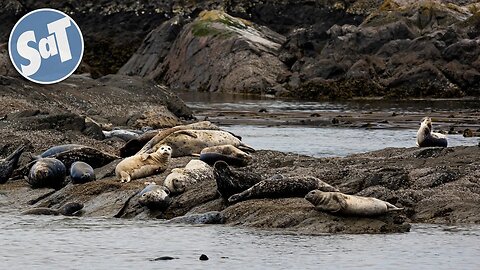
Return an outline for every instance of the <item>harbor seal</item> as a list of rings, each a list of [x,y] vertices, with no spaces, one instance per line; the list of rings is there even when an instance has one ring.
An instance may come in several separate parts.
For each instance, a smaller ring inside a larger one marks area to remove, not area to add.
[[[0,184],[2,184],[6,183],[11,176],[18,163],[19,159],[21,155],[24,151],[28,144],[24,144],[19,147],[12,153],[4,159],[0,159]]]
[[[63,186],[66,176],[66,168],[64,164],[60,160],[53,158],[43,158],[36,161],[34,165],[31,168],[28,176],[27,181],[33,188],[38,188],[45,187],[57,189],[61,188]]]
[[[44,208],[35,208],[27,210],[22,213],[24,215],[59,215],[70,216],[77,215],[82,208],[84,207],[82,203],[72,202],[70,202],[63,205],[63,206],[58,209]]]
[[[68,144],[64,145],[60,145],[52,147],[48,149],[42,153],[38,156],[34,157],[36,159],[51,157],[57,154],[71,150],[85,147],[87,146],[76,144]]]
[[[169,195],[169,191],[166,187],[158,185],[152,181],[151,183],[147,182],[147,186],[139,193],[139,201],[140,205],[145,206],[152,210],[162,210],[167,209],[171,202]]]
[[[129,182],[133,179],[143,178],[158,173],[163,172],[166,168],[171,157],[172,152],[172,148],[167,145],[162,145],[157,151],[151,154],[146,154],[146,153],[126,158],[119,163],[116,167],[115,172],[116,176],[123,182]]]
[[[132,156],[139,152],[150,140],[158,134],[158,131],[152,130],[154,131],[148,131],[136,138],[129,140],[124,146],[119,149],[120,156],[124,158],[127,157]]]
[[[231,195],[242,192],[247,189],[251,187],[262,180],[262,176],[248,169],[243,168],[239,169],[234,169],[229,166],[226,162],[222,161],[217,161],[214,165],[213,171],[214,177],[216,182],[217,190],[221,197],[227,200]]]
[[[213,146],[230,144],[239,148],[240,149],[253,152],[255,150],[244,143],[239,139],[228,132],[219,130],[180,130],[172,133],[159,142],[160,143],[152,147],[157,150],[160,145],[168,145],[172,147],[172,157],[177,157],[194,155],[198,156],[203,149],[209,147]]]
[[[221,212],[217,211],[211,211],[206,213],[198,214],[194,214],[177,217],[171,219],[166,221],[165,223],[168,224],[184,223],[187,224],[221,224],[225,223],[225,218],[223,214]]]
[[[448,143],[447,144],[447,139],[445,135],[438,133],[432,132],[432,121],[430,117],[426,117],[422,119],[421,125],[418,131],[417,132],[417,140],[416,142],[417,146],[422,147],[447,147]]]
[[[398,211],[403,210],[403,208],[399,208],[392,204],[372,197],[366,197],[351,195],[347,195],[340,192],[325,192],[318,190],[311,190],[305,197],[305,199],[313,204],[316,210],[347,215],[358,216],[375,216],[384,214],[393,211]]]
[[[81,161],[77,161],[72,164],[70,168],[70,177],[73,184],[78,184],[90,182],[95,180],[96,179],[95,175],[94,170],[90,165],[86,163]]]
[[[208,165],[204,162],[200,160],[192,160],[183,168],[178,168],[172,169],[171,173],[167,176],[163,184],[163,185],[169,189],[172,194],[177,194],[182,193],[190,186],[198,182],[205,181],[203,180],[213,179],[213,169]]]
[[[235,194],[229,197],[228,202],[235,203],[249,199],[272,198],[299,197],[304,197],[309,191],[317,189],[327,191],[339,191],[336,188],[315,177],[309,176],[302,177],[277,177],[274,179],[264,180],[254,185],[248,189],[240,193]]]
[[[216,162],[221,160],[226,162],[227,164],[237,166],[246,166],[252,159],[251,155],[243,151],[232,145],[219,145],[221,146],[216,146],[204,148],[200,153],[200,159],[209,165],[213,166]]]

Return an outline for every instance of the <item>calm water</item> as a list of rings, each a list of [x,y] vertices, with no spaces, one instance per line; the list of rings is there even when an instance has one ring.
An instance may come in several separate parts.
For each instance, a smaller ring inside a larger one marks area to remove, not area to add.
[[[479,269],[480,265],[480,228],[476,226],[454,227],[430,225],[414,225],[410,233],[383,235],[341,235],[301,236],[270,231],[235,228],[217,225],[201,226],[178,226],[162,225],[157,221],[52,217],[46,216],[21,216],[3,212],[0,218],[0,238],[3,242],[0,246],[0,269],[164,269],[354,269]],[[171,261],[149,261],[160,256],[169,256],[179,258]],[[199,256],[203,253],[210,257],[209,261],[198,261]]]

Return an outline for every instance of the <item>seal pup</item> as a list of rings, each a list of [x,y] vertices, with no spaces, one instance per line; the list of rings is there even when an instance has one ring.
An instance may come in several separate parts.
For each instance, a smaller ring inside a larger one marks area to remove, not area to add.
[[[139,198],[138,200],[140,205],[145,206],[152,210],[165,210],[170,205],[171,201],[169,195],[169,191],[166,187],[158,185],[154,182],[146,182],[147,186],[139,193]]]
[[[19,147],[12,153],[4,159],[0,159],[0,184],[2,184],[6,183],[11,176],[18,163],[19,159],[21,155],[24,151],[28,144],[24,144]]]
[[[221,224],[225,223],[225,218],[223,214],[221,212],[217,211],[211,211],[206,213],[198,214],[194,214],[177,217],[171,219],[166,221],[165,223],[168,224],[175,224],[179,223],[190,224]]]
[[[403,210],[403,208],[399,208],[392,204],[372,197],[367,197],[351,195],[347,195],[340,192],[325,192],[318,190],[311,190],[305,197],[305,199],[314,205],[316,210],[347,215],[358,216],[375,216],[384,214],[393,211],[398,211]]]
[[[447,147],[448,143],[447,144],[447,139],[445,135],[438,133],[432,132],[432,121],[430,117],[426,117],[422,119],[421,125],[418,131],[417,132],[417,138],[416,142],[417,146],[422,147]]]
[[[58,215],[71,216],[79,214],[79,211],[83,209],[84,205],[81,203],[74,202],[70,202],[63,205],[63,206],[58,209],[44,208],[35,208],[27,210],[22,213],[24,215]]]
[[[28,175],[27,182],[34,188],[38,188],[45,187],[57,189],[62,187],[64,183],[66,176],[66,168],[64,164],[60,160],[53,158],[43,158],[36,161],[34,165],[32,166]]]
[[[296,178],[290,177],[278,177],[278,176],[273,179],[264,180],[256,184],[244,191],[233,195],[228,198],[228,202],[233,203],[256,198],[274,198],[297,197],[303,197],[312,190],[319,189],[325,191],[338,191],[338,189],[315,177],[309,176]]]
[[[129,182],[133,179],[143,178],[157,173],[163,172],[166,168],[171,157],[172,152],[172,148],[167,145],[162,145],[157,151],[151,154],[146,154],[146,153],[126,158],[119,163],[116,167],[115,172],[116,176],[123,182]]]
[[[182,193],[190,186],[198,182],[211,179],[213,180],[213,169],[208,165],[204,162],[200,160],[192,160],[183,168],[174,168],[171,172],[166,178],[163,185],[169,189],[172,194],[177,194]]]
[[[86,163],[81,161],[77,161],[72,164],[70,168],[70,176],[72,183],[77,184],[85,183],[90,182],[96,180],[94,170],[90,165]]]
[[[243,169],[234,169],[229,166],[226,162],[222,161],[217,161],[214,165],[213,171],[214,177],[216,182],[217,190],[221,197],[227,200],[231,195],[242,192],[247,189],[251,187],[262,180],[262,176],[254,172],[249,169],[241,168]]]
[[[239,166],[246,166],[252,159],[251,155],[243,151],[232,145],[219,145],[221,146],[216,146],[204,148],[200,153],[200,160],[204,161],[209,165],[213,166],[216,162],[221,160],[224,161],[230,165]]]

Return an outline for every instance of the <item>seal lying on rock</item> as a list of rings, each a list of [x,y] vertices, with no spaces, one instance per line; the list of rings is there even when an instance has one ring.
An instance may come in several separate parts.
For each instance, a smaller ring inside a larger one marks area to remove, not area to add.
[[[243,151],[232,145],[219,145],[221,146],[216,146],[204,148],[200,153],[200,160],[201,160],[212,166],[215,162],[220,161],[224,161],[230,165],[239,166],[246,166],[252,159],[251,155]]]
[[[171,173],[167,176],[164,182],[164,186],[168,188],[172,194],[176,194],[183,193],[187,188],[193,184],[204,180],[213,179],[213,169],[204,162],[200,160],[192,160],[183,168],[178,168],[172,169]]]
[[[28,183],[34,188],[48,187],[57,189],[62,187],[64,183],[66,176],[66,167],[61,161],[54,158],[44,158],[37,160],[30,170],[27,180]]]
[[[141,134],[141,132],[136,132],[128,130],[118,129],[110,131],[102,131],[106,139],[110,139],[114,137],[118,138],[126,142],[127,142],[130,140],[138,138]]]
[[[316,210],[347,215],[360,216],[372,216],[381,215],[393,211],[398,211],[403,210],[403,208],[399,208],[392,204],[375,198],[351,195],[347,195],[339,192],[325,192],[318,190],[311,190],[305,197],[305,199],[314,205]]]
[[[84,162],[79,161],[75,162],[74,162],[70,168],[70,176],[72,183],[77,184],[85,183],[90,182],[95,180],[95,174],[93,168],[88,164]]]
[[[201,151],[205,148],[213,146],[230,144],[246,151],[254,151],[254,149],[240,141],[239,139],[228,132],[217,130],[181,130],[172,133],[159,142],[159,144],[172,146],[172,157],[177,157],[193,155],[199,155]],[[152,147],[157,150],[158,144]]]
[[[153,182],[149,183],[147,182],[148,185],[139,193],[139,203],[144,206],[152,210],[165,210],[169,206],[171,201],[169,195],[169,191],[166,187],[158,185]]]
[[[24,211],[22,214],[27,215],[58,215],[71,216],[75,215],[84,207],[83,204],[74,202],[70,202],[65,204],[61,207],[59,209],[43,208],[36,208]]]
[[[143,178],[158,173],[162,172],[166,169],[172,153],[172,148],[167,145],[163,145],[155,152],[151,154],[146,154],[146,153],[126,158],[119,163],[116,167],[115,172],[116,176],[123,182],[129,182],[133,179]]]
[[[274,179],[264,180],[254,185],[248,189],[240,193],[230,196],[228,200],[230,203],[234,203],[250,199],[261,198],[273,198],[296,197],[303,197],[312,190],[319,189],[325,191],[337,191],[339,190],[317,178],[309,176],[304,177],[295,178],[283,177],[278,177]]]
[[[71,150],[76,149],[82,148],[87,146],[75,144],[67,144],[65,145],[61,145],[52,147],[48,149],[42,153],[38,156],[34,157],[36,159],[51,157],[57,154]]]
[[[447,147],[448,143],[447,144],[447,139],[445,135],[438,133],[432,132],[432,121],[430,117],[426,117],[422,119],[421,125],[417,133],[417,146],[422,147]]]
[[[224,199],[228,199],[231,195],[242,192],[247,189],[251,187],[262,180],[261,175],[246,169],[232,169],[225,161],[219,161],[214,164],[213,172],[217,187],[218,192]]]
[[[194,214],[177,217],[171,219],[165,222],[165,223],[170,224],[175,223],[196,224],[221,224],[225,223],[225,220],[224,216],[221,212],[215,211],[210,211],[212,212],[208,212],[200,214]]]
[[[16,150],[4,159],[0,160],[0,184],[6,183],[12,174],[14,170],[18,163],[19,159],[21,155],[24,151],[27,145],[28,144],[24,144],[16,149]]]

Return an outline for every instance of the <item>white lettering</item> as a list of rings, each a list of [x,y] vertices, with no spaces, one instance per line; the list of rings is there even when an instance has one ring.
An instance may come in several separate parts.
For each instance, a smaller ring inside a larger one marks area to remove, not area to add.
[[[47,27],[50,34],[55,34],[56,42],[58,47],[58,51],[60,55],[61,62],[64,62],[69,60],[72,59],[70,48],[67,35],[66,30],[71,24],[69,17],[65,17],[54,22],[47,24]]]
[[[57,54],[58,53],[54,35],[51,35],[46,38],[42,38],[39,42],[39,51],[42,58],[46,59]],[[47,48],[47,44],[48,46],[48,51]]]
[[[27,77],[32,75],[36,73],[40,67],[41,63],[41,59],[40,55],[37,50],[33,48],[28,46],[28,42],[36,42],[35,33],[32,31],[27,31],[22,33],[19,38],[17,44],[17,50],[20,56],[30,61],[30,65],[21,65],[22,74]]]

